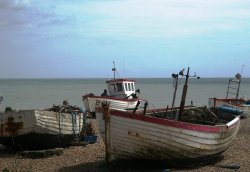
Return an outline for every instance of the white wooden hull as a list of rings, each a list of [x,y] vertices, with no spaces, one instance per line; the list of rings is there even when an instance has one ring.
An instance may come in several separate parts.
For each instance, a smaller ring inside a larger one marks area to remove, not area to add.
[[[85,97],[83,100],[83,102],[85,109],[86,110],[92,113],[95,113],[95,108],[97,107],[101,107],[102,102],[103,103],[107,103],[109,104],[111,109],[123,110],[130,109],[134,109],[138,101],[140,101],[140,99],[122,99],[109,97],[93,96],[88,96],[90,97]]]
[[[249,117],[250,115],[250,105],[242,104],[244,103],[240,103],[239,102],[243,102],[242,101],[241,99],[221,99],[213,98],[209,98],[209,99],[208,103],[209,107],[227,107],[239,110],[242,110],[243,112],[242,117]],[[235,103],[233,102],[238,102],[238,103]],[[233,101],[230,101],[231,100]]]
[[[83,116],[81,115],[75,115],[67,113],[61,113],[57,112],[45,111],[36,110],[35,112],[36,120],[36,124],[34,130],[34,132],[40,133],[53,134],[57,134],[59,133],[65,135],[72,134],[76,134],[80,133],[82,128],[83,122]]]
[[[82,128],[83,122],[83,114],[77,115],[73,115],[69,113],[62,113],[43,110],[23,110],[16,112],[0,113],[0,144],[5,144],[3,145],[9,146],[20,145],[24,147],[32,147],[36,148],[43,147],[50,147],[50,143],[55,146],[60,144],[60,142],[65,142],[66,145],[76,137],[76,135],[80,133]],[[30,143],[34,142],[38,145],[31,145],[27,146],[27,138]],[[12,140],[12,145],[8,145],[10,140]],[[43,142],[46,146],[42,144]],[[61,143],[62,145],[65,143]]]
[[[229,126],[225,125],[213,126],[206,126],[171,120],[157,118],[150,116],[145,116],[137,114],[131,114],[120,111],[112,111],[110,114],[110,122],[106,125],[110,125],[109,140],[110,157],[108,157],[108,161],[130,159],[143,159],[166,160],[176,160],[196,159],[210,157],[218,155],[227,149],[237,134],[240,124],[239,117],[236,117],[232,124]],[[96,113],[97,124],[102,137],[105,138],[105,122],[101,111]]]

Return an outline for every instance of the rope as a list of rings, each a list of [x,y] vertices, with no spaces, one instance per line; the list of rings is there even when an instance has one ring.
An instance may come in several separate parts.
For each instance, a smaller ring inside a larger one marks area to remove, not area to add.
[[[62,139],[61,126],[61,117],[60,112],[58,113],[59,119],[59,131],[58,140],[61,145],[62,143]]]
[[[76,118],[76,114],[73,112],[71,113],[72,121],[72,125],[73,135],[75,136],[75,140],[78,141],[78,138],[75,131]]]

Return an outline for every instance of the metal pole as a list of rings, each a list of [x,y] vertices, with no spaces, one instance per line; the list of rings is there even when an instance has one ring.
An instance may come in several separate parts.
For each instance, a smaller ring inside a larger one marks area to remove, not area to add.
[[[115,74],[116,70],[115,66],[115,62],[113,60],[114,68],[113,66],[112,70],[114,73],[114,80],[115,78]]]

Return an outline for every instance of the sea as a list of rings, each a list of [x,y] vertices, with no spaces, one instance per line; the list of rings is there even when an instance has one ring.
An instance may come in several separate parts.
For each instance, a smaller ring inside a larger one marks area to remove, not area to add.
[[[0,105],[0,111],[4,111],[5,107],[10,107],[14,110],[37,109],[43,109],[51,107],[54,105],[62,105],[63,100],[67,100],[69,104],[77,106],[85,110],[82,101],[82,96],[89,93],[92,93],[96,95],[100,95],[106,87],[106,78],[77,78],[57,79],[53,79],[0,79],[0,97],[4,97]],[[149,108],[160,108],[169,106],[170,107],[172,106],[174,91],[174,80],[171,78],[132,78],[136,81],[135,85],[136,89],[140,89],[140,94],[137,95],[143,99],[148,100],[149,104]],[[225,98],[227,91],[229,78],[203,78],[199,79],[193,78],[189,78],[188,84],[188,88],[185,105],[191,104],[191,100],[195,106],[208,106],[208,98],[214,97],[221,98]],[[250,78],[243,78],[240,87],[239,98],[250,99]],[[185,80],[184,78],[178,80],[177,92],[175,102],[175,106],[179,106],[180,104],[183,87]],[[236,97],[230,94],[229,97]]]

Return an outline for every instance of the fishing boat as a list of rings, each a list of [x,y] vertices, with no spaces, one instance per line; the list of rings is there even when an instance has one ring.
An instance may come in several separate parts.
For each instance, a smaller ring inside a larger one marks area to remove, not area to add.
[[[7,147],[27,149],[43,149],[69,145],[74,141],[78,139],[83,126],[83,114],[81,109],[75,106],[71,106],[64,102],[64,105],[54,106],[54,104],[52,108],[41,110],[25,110],[13,111],[11,108],[7,107],[5,112],[0,112],[0,144],[1,144]]]
[[[217,157],[223,153],[230,145],[236,136],[240,125],[240,116],[234,116],[229,112],[221,111],[213,108],[190,106],[185,105],[185,99],[187,91],[187,82],[189,75],[189,67],[183,89],[181,102],[179,107],[174,107],[159,109],[147,109],[147,102],[145,102],[143,110],[126,111],[109,108],[109,104],[103,104],[102,107],[96,107],[96,118],[99,131],[105,143],[106,151],[106,160],[109,162],[119,160],[161,160],[169,162],[190,162],[206,160]]]
[[[135,88],[135,80],[129,79],[120,78],[116,78],[116,69],[115,64],[113,61],[114,66],[112,69],[113,73],[114,71],[114,78],[106,81],[107,87],[101,96],[97,96],[92,93],[87,94],[82,97],[83,103],[86,111],[91,113],[91,114],[95,115],[95,107],[101,107],[101,104],[105,102],[106,103],[110,104],[110,108],[114,109],[118,109],[121,110],[134,108],[136,106],[137,102],[141,100],[138,96],[137,94],[140,93],[140,90]]]
[[[222,110],[227,111],[232,110],[230,111],[236,115],[241,114],[241,118],[244,118],[250,116],[250,100],[246,100],[243,98],[239,98],[239,93],[241,81],[241,74],[237,73],[235,76],[235,78],[230,78],[228,84],[226,96],[226,98],[209,98],[208,103],[209,107],[219,108]],[[235,95],[235,97],[232,97],[232,95]],[[231,98],[230,96],[231,94]]]
[[[241,114],[241,118],[245,118],[250,116],[250,100],[246,100],[241,98],[209,98],[209,107],[214,107],[218,108],[222,110],[228,111],[229,110],[236,115]]]

